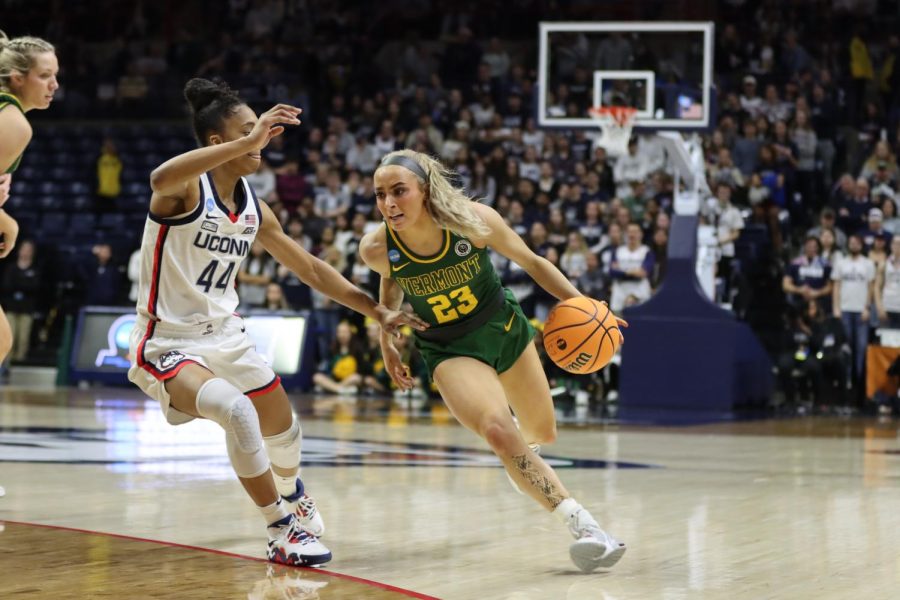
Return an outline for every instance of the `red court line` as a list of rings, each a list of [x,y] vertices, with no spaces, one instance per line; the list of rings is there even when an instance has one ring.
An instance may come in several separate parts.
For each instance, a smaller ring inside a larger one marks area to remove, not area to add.
[[[84,529],[62,526],[18,521],[6,519],[0,519],[0,523],[7,523],[19,525],[62,530],[88,534],[99,535],[134,541],[144,542],[210,553],[228,557],[259,562],[268,563],[266,559],[202,547],[146,538]],[[442,599],[371,580],[315,567],[292,567],[288,565],[278,565],[282,567],[304,569],[351,581],[394,592],[422,600],[440,600]]]

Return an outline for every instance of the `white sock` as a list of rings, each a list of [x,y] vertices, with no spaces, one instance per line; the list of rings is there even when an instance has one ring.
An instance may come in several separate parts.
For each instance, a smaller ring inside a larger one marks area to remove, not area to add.
[[[289,476],[281,476],[273,472],[273,476],[276,488],[280,496],[285,497],[293,495],[297,490],[297,474]]]
[[[290,515],[280,497],[275,503],[265,506],[258,506],[258,508],[265,520],[268,527]]]
[[[577,501],[570,497],[560,502],[552,512],[553,515],[564,524],[568,525],[570,518],[583,508]]]

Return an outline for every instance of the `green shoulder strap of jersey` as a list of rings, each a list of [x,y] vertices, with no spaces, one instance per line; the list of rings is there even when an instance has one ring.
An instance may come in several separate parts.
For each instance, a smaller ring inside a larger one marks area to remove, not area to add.
[[[24,110],[19,100],[15,95],[5,92],[0,92],[0,111],[10,105],[14,106],[24,114]],[[14,172],[21,162],[22,156],[21,154],[5,172],[6,173],[10,173]]]

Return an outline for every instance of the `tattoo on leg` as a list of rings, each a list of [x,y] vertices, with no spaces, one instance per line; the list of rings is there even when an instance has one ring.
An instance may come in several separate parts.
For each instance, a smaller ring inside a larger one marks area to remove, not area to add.
[[[517,455],[512,457],[516,468],[523,477],[545,497],[550,505],[551,509],[555,509],[565,498],[556,488],[556,486],[545,476],[540,473],[537,467],[532,461],[527,454]]]

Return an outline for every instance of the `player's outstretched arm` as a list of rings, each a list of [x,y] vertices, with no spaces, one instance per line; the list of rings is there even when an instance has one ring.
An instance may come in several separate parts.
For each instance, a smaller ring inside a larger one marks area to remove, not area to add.
[[[534,253],[516,233],[506,224],[502,218],[493,208],[476,203],[473,207],[491,229],[491,233],[482,241],[505,257],[520,265],[534,280],[539,286],[558,299],[563,300],[582,295],[571,283],[560,270],[544,258]]]
[[[404,294],[402,289],[390,276],[390,270],[385,240],[385,232],[383,228],[379,229],[364,236],[359,245],[359,254],[364,263],[371,269],[379,273],[381,277],[379,288],[379,301],[390,310],[399,310],[403,302]],[[393,336],[382,329],[380,343],[385,369],[399,389],[404,390],[412,389],[416,384],[407,365],[403,363],[400,354],[393,343]]]
[[[246,154],[260,150],[265,147],[272,138],[284,132],[284,125],[298,125],[301,109],[287,105],[279,104],[261,115],[247,136],[237,139],[208,145],[177,156],[163,163],[151,173],[150,181],[153,192],[159,196],[178,197],[185,191],[189,183],[193,182],[202,174],[224,163]]]
[[[344,277],[335,269],[323,261],[311,255],[284,233],[275,215],[267,205],[260,203],[261,215],[261,227],[257,238],[275,259],[294,273],[301,281],[345,306],[378,321],[382,328],[392,334],[402,326],[407,325],[419,330],[427,329],[427,324],[416,316],[388,308],[376,302]]]

